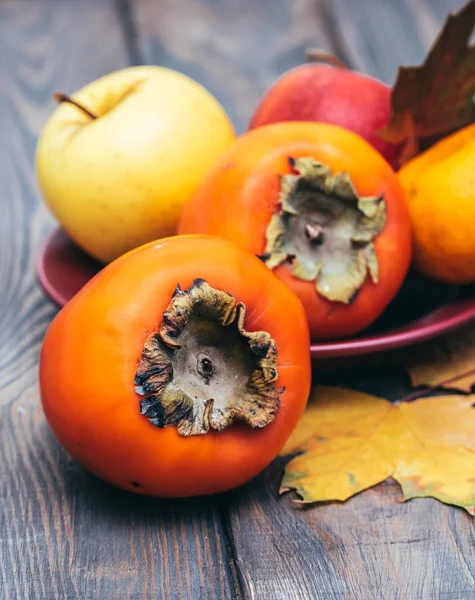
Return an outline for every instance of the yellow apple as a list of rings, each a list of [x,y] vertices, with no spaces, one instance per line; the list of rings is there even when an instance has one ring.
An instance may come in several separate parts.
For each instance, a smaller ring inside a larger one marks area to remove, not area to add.
[[[36,165],[39,186],[46,203],[67,234],[88,253],[105,264],[127,251],[149,241],[175,234],[182,207],[208,169],[234,142],[235,134],[229,119],[216,99],[197,82],[173,70],[154,66],[140,66],[127,68],[107,75],[91,83],[74,94],[71,102],[63,102],[57,107],[44,127],[37,146]]]

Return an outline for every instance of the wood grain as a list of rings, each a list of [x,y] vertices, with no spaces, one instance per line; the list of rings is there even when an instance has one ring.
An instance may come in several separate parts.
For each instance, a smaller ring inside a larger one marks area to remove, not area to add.
[[[53,107],[52,94],[56,89],[71,92],[98,76],[128,65],[129,61],[118,16],[113,2],[35,2],[0,2],[0,414],[0,598],[7,600],[101,599],[108,600],[154,598],[186,599],[235,597],[218,501],[159,502],[124,493],[99,481],[75,464],[55,441],[46,424],[40,407],[37,380],[38,354],[43,335],[56,309],[44,298],[35,281],[34,264],[39,247],[53,223],[39,199],[34,172],[34,153],[37,136]]]
[[[448,13],[457,11],[465,4],[465,0],[395,0],[391,1],[369,0],[321,0],[326,7],[328,18],[339,37],[342,51],[349,60],[349,65],[356,69],[378,78],[392,85],[400,65],[416,65],[421,63],[440,29]]]
[[[472,518],[463,511],[443,505],[432,499],[414,500],[401,505],[399,485],[392,482],[385,483],[342,504],[331,504],[310,508],[302,508],[293,505],[290,497],[276,497],[284,462],[276,462],[254,484],[243,489],[232,497],[230,527],[246,596],[262,600],[348,600],[352,599],[405,600],[467,600],[473,596],[475,588],[475,533]]]
[[[304,62],[305,49],[311,45],[332,50],[332,43],[325,26],[325,14],[317,8],[317,0],[225,0],[160,0],[135,0],[134,5],[134,16],[137,24],[138,42],[143,58],[146,62],[174,68],[190,76],[209,89],[224,106],[239,133],[244,131],[258,100],[273,80],[286,70]]]

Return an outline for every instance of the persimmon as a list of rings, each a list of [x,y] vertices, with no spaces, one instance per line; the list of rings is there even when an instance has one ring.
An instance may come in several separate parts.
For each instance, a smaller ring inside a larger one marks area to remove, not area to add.
[[[259,259],[218,237],[193,235],[169,238],[140,247],[110,263],[61,310],[50,325],[42,346],[40,360],[40,386],[43,409],[49,424],[60,443],[78,461],[97,476],[117,486],[138,493],[166,497],[193,496],[223,491],[247,482],[271,462],[280,451],[304,411],[310,387],[309,331],[303,308],[297,298]]]
[[[475,152],[475,125],[470,125],[444,138],[428,149],[405,164],[397,174],[407,196],[414,237],[414,268],[425,276],[450,284],[463,285],[475,283],[475,237],[474,232],[475,204],[475,180],[474,176]]]
[[[358,135],[335,125],[310,122],[283,122],[264,126],[244,134],[215,164],[202,181],[197,191],[185,205],[179,225],[179,233],[201,233],[217,235],[231,240],[245,250],[261,257],[264,263],[297,294],[305,308],[313,340],[336,338],[357,333],[374,321],[384,310],[401,286],[410,265],[412,248],[410,219],[404,193],[393,170],[381,155]]]

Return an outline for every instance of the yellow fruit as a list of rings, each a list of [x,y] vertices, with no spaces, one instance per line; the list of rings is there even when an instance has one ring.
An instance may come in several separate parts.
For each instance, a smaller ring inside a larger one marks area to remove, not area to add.
[[[446,138],[405,164],[399,172],[398,176],[407,196],[412,222],[414,241],[414,266],[420,273],[445,282],[455,284],[466,284],[475,282],[475,125],[471,125]]]
[[[212,95],[199,84],[178,72],[155,66],[142,66],[126,68],[98,79],[77,92],[72,98],[92,113],[95,119],[67,101],[58,106],[47,123],[38,142],[36,159],[38,181],[46,203],[68,235],[88,253],[103,262],[108,262],[127,251],[149,241],[174,234],[183,204],[193,192],[204,174],[220,155],[230,147],[236,136],[223,109]]]

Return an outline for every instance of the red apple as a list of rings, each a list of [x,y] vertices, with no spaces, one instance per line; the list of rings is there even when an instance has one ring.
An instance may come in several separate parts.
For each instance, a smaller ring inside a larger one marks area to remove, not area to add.
[[[384,156],[389,163],[396,169],[403,145],[384,142],[377,132],[389,123],[391,112],[391,88],[382,82],[369,76],[344,68],[321,64],[304,64],[286,72],[270,87],[261,100],[249,124],[249,130],[269,123],[281,121],[317,121],[335,124],[355,132],[365,139]]]

